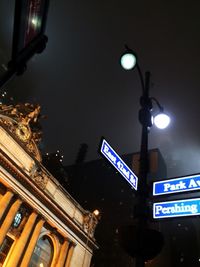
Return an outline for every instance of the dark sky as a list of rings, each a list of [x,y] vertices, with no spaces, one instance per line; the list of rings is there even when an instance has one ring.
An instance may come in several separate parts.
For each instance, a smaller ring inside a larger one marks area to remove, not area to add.
[[[20,102],[27,101],[38,103],[42,106],[42,113],[48,117],[42,122],[44,134],[43,142],[45,152],[51,152],[59,149],[64,155],[64,164],[70,164],[74,162],[81,143],[87,143],[89,147],[87,160],[99,158],[97,151],[101,135],[105,136],[112,146],[121,154],[138,151],[140,146],[141,127],[138,121],[139,99],[141,92],[141,86],[137,71],[126,72],[119,66],[119,58],[126,43],[137,52],[140,66],[143,72],[150,71],[152,75],[151,95],[157,98],[171,117],[172,121],[170,127],[165,130],[158,130],[152,127],[149,137],[149,148],[159,148],[167,164],[169,177],[200,172],[200,128],[199,124],[200,78],[199,72],[200,68],[200,18],[199,14],[200,4],[199,0],[185,1],[154,0],[150,1],[118,0],[87,1],[79,0],[50,0],[50,4],[46,32],[49,39],[46,50],[40,55],[36,55],[28,64],[28,69],[23,76],[15,78],[6,88],[10,94],[15,96]],[[0,63],[6,63],[10,58],[13,24],[14,0],[0,0]]]

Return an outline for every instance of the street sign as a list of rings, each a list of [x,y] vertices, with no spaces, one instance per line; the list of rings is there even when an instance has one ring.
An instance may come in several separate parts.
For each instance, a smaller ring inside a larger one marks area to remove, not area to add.
[[[104,138],[102,141],[102,142],[100,150],[101,154],[114,166],[117,170],[126,180],[135,190],[137,190],[138,180],[138,178],[133,172],[124,162],[115,151],[108,143]]]
[[[192,175],[184,177],[181,177],[173,179],[155,182],[153,184],[153,196],[160,195],[185,192],[195,190],[200,190],[200,174],[196,174],[198,175]]]
[[[174,217],[193,216],[200,215],[200,198],[195,198],[197,199],[192,199],[180,200],[164,202],[154,203],[153,206],[153,217],[154,219],[169,218]]]

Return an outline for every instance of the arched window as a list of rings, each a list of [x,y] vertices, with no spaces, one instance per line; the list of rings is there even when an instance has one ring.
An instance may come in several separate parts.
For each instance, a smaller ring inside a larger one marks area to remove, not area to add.
[[[4,240],[2,245],[0,247],[0,266],[3,266],[3,264],[7,256],[12,245],[14,241],[12,238],[7,235]]]
[[[17,213],[12,224],[12,225],[14,228],[18,228],[18,227],[20,224],[22,220],[22,213],[21,212],[17,212]]]
[[[50,267],[51,265],[52,260],[54,251],[52,241],[50,237],[46,235],[43,235],[38,241],[36,245],[32,256],[29,265],[29,267]]]

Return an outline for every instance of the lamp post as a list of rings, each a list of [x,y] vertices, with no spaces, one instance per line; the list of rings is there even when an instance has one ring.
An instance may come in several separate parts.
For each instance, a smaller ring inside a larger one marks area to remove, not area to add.
[[[148,145],[148,135],[150,128],[154,122],[158,127],[162,129],[169,125],[170,120],[168,116],[163,113],[164,109],[154,97],[149,97],[150,81],[150,72],[145,72],[145,79],[144,79],[140,68],[138,64],[136,54],[129,48],[126,45],[126,50],[121,57],[121,66],[126,70],[131,70],[136,67],[140,78],[142,89],[142,95],[140,98],[140,103],[141,107],[139,111],[139,121],[142,126],[142,131],[140,153],[139,177],[138,181],[137,202],[136,208],[135,215],[137,222],[137,249],[135,253],[135,259],[136,257],[135,266],[138,267],[144,267],[145,261],[148,257],[148,247],[151,242],[146,242],[147,238],[146,235],[151,236],[150,231],[148,224],[148,189],[147,178],[149,170]],[[152,120],[151,112],[153,107],[153,101],[156,103],[161,113],[156,117]],[[158,237],[161,233],[153,231]]]

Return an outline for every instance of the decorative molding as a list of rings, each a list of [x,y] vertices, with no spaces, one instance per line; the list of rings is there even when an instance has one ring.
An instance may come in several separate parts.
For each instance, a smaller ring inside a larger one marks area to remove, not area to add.
[[[45,174],[43,170],[38,167],[32,175],[31,178],[42,190],[44,190],[46,186],[49,179],[49,177]]]
[[[9,132],[20,141],[33,156],[41,163],[41,155],[37,146],[37,145],[41,140],[42,133],[41,128],[39,123],[40,111],[40,106],[27,103],[23,104],[11,105],[8,106],[3,104],[0,105],[0,124],[4,125]]]
[[[88,211],[84,216],[84,221],[83,225],[84,229],[88,234],[88,236],[93,237],[94,235],[95,229],[98,223],[98,220],[94,214]]]

